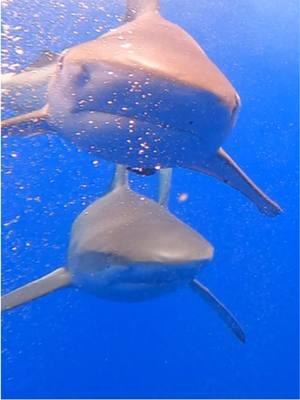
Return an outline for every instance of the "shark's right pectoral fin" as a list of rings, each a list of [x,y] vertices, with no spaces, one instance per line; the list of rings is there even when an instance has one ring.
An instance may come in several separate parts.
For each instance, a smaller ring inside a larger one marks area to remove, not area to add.
[[[48,122],[48,110],[47,106],[46,106],[38,110],[23,114],[1,121],[1,132],[2,136],[20,135],[24,136],[33,135],[43,134],[51,128]]]
[[[64,268],[59,268],[52,272],[53,273],[48,274],[43,277],[21,287],[1,297],[1,310],[4,311],[11,309],[56,290],[57,289],[65,287],[71,285],[70,273]]]
[[[198,164],[190,166],[190,169],[203,172],[207,174],[215,177],[239,191],[251,200],[263,214],[270,216],[275,216],[282,212],[281,207],[267,196],[246,174],[230,156],[221,148],[220,148],[215,156],[204,160],[200,159]]]

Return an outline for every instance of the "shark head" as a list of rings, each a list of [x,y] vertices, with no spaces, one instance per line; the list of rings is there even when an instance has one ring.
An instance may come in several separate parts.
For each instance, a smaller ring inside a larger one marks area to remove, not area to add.
[[[10,118],[2,122],[4,135],[14,133],[16,128],[20,134],[40,134],[47,130],[56,131],[82,149],[104,159],[128,166],[132,171],[146,171],[177,166],[205,173],[215,177],[243,193],[266,215],[276,216],[283,210],[259,188],[221,147],[236,121],[240,104],[239,96],[230,82],[209,58],[197,42],[183,29],[159,15],[159,0],[127,0],[126,23],[94,40],[67,49],[59,58],[48,87],[47,104],[39,110]],[[36,80],[37,87],[44,86],[44,78],[50,74],[46,73]]]
[[[207,287],[194,277],[197,270],[203,263],[210,261],[213,255],[213,247],[200,235],[167,211],[166,204],[165,190],[161,190],[158,204],[130,190],[128,184],[128,173],[125,167],[118,165],[116,171],[111,189],[107,195],[97,200],[77,217],[72,228],[69,254],[68,267],[61,267],[40,278],[3,295],[1,299],[1,310],[6,311],[61,288],[72,285],[81,287],[113,300],[138,301],[147,299],[175,289],[184,283],[189,283],[189,286],[202,295],[219,313],[228,326],[241,342],[245,342],[245,334],[238,322],[232,314]],[[162,174],[162,184],[170,173]]]
[[[73,225],[69,251],[68,267],[72,275],[72,280],[78,285],[94,292],[103,297],[127,300],[142,300],[174,289],[183,284],[191,281],[200,267],[211,259],[213,255],[213,248],[202,236],[178,219],[163,207],[151,200],[132,191],[125,187],[119,187],[95,202],[79,215]]]
[[[61,130],[62,134],[84,148],[99,154],[103,158],[135,167],[139,165],[151,167],[158,165],[167,166],[184,164],[184,157],[191,159],[192,153],[205,155],[215,153],[222,143],[234,124],[239,106],[239,97],[227,78],[223,75],[189,34],[179,27],[162,18],[159,13],[146,13],[97,39],[74,47],[66,51],[58,62],[56,71],[49,85],[48,96],[48,107],[51,123]]]

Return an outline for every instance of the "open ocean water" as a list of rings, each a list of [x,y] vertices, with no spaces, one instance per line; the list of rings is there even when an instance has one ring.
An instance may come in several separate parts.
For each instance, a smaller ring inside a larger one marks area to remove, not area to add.
[[[245,330],[247,338],[245,345],[239,342],[209,305],[187,287],[165,296],[143,303],[121,303],[105,301],[82,290],[67,289],[56,292],[2,315],[2,398],[299,398],[299,282],[298,261],[299,219],[298,168],[299,133],[298,116],[299,2],[295,0],[161,0],[162,15],[189,31],[238,90],[243,102],[236,127],[224,147],[249,175],[258,184],[283,207],[284,213],[275,218],[269,218],[259,213],[255,206],[237,192],[209,177],[181,169],[174,170],[170,207],[171,211],[207,238],[215,247],[215,258],[197,275],[228,307],[236,316]],[[107,190],[113,171],[113,165],[81,152],[58,137],[49,135],[29,138],[14,137],[2,140],[2,288],[3,294],[65,264],[71,224],[79,213]],[[47,1],[2,0],[3,72],[7,72],[13,64],[18,70],[34,61],[46,49],[58,52],[72,45],[88,40],[119,24],[124,12],[124,1],[69,0]],[[131,175],[134,188],[152,197],[157,195],[157,177],[143,178]],[[180,194],[186,194],[187,201],[179,202]],[[3,118],[11,115],[4,111]]]

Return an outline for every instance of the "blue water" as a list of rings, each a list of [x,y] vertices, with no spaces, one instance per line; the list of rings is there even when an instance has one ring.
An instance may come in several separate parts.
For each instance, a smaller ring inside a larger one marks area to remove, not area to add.
[[[102,300],[83,291],[68,289],[57,292],[3,315],[2,332],[2,398],[181,398],[298,398],[299,281],[298,268],[298,48],[298,1],[227,0],[161,0],[163,15],[182,26],[198,40],[210,56],[231,80],[240,93],[243,105],[236,128],[224,147],[258,184],[284,208],[284,213],[274,219],[263,216],[240,194],[207,176],[177,169],[174,174],[170,209],[181,219],[203,234],[215,247],[215,259],[199,274],[199,278],[233,311],[247,333],[246,345],[238,342],[212,309],[198,296],[187,288],[158,299],[138,304],[116,303]],[[2,289],[6,292],[65,264],[70,227],[73,221],[82,209],[106,191],[114,167],[107,162],[93,163],[95,159],[57,138],[44,136],[26,139],[18,137],[2,140],[2,202],[3,206]],[[73,44],[96,37],[99,24],[105,30],[119,23],[115,15],[123,16],[122,2],[86,0],[87,9],[70,0],[48,2],[15,0],[3,3],[3,21],[11,28],[3,40],[3,48],[9,50],[3,59],[25,66],[35,59],[45,49],[59,51]],[[135,178],[134,187],[152,197],[156,194],[157,178]],[[188,201],[180,203],[177,196],[188,192]],[[18,45],[25,53],[14,52]]]

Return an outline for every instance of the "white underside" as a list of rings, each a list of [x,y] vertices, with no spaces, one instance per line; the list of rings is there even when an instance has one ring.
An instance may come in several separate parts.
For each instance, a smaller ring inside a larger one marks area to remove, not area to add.
[[[188,264],[185,266],[155,264],[151,263],[143,264],[121,265],[110,265],[106,268],[95,268],[95,265],[87,266],[71,271],[72,275],[72,280],[76,285],[101,297],[121,301],[140,301],[159,296],[174,290],[183,285],[191,281],[202,264]]]
[[[123,116],[97,112],[82,112],[72,116],[72,121],[76,126],[76,132],[72,131],[71,136],[65,128],[61,134],[83,150],[88,151],[104,159],[129,166],[139,166],[150,167],[159,166],[163,167],[180,166],[192,163],[204,155],[208,156],[215,153],[218,147],[213,141],[209,142],[203,141],[201,135],[197,135],[192,132],[184,132],[168,127],[130,118]]]

